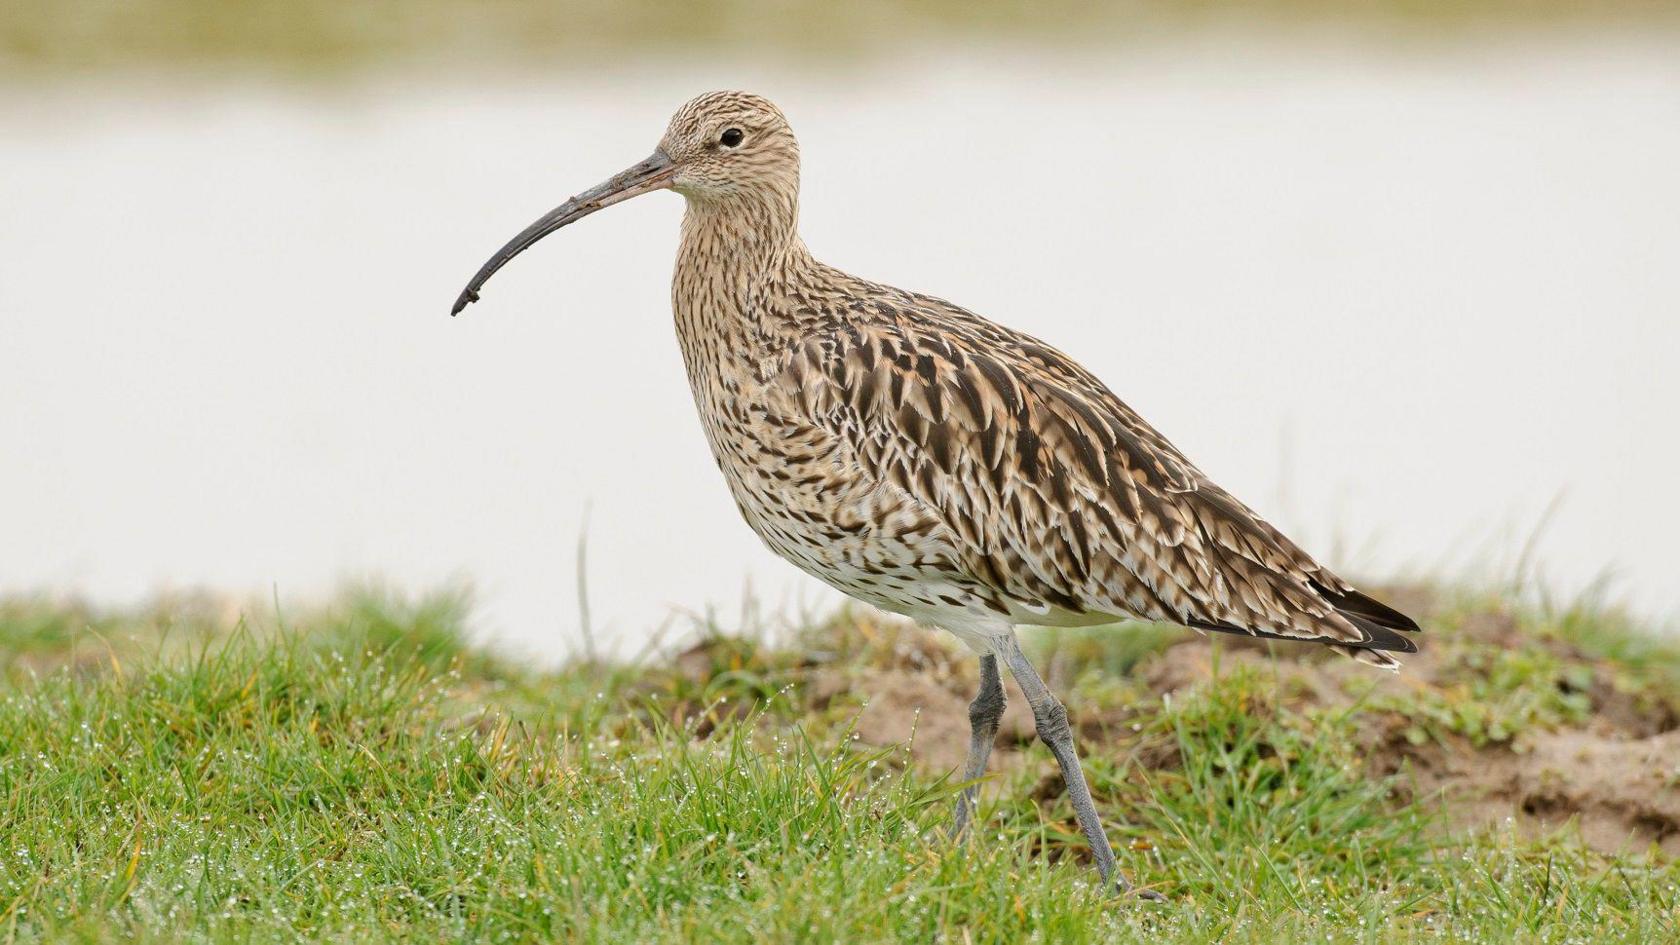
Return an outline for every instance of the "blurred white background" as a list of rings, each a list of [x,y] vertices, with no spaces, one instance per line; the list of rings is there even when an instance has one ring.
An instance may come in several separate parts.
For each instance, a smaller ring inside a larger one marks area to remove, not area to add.
[[[1660,620],[1680,613],[1680,502],[1675,501],[1680,375],[1680,57],[1671,41],[1600,31],[1490,45],[1387,49],[1315,41],[1192,40],[1065,56],[1001,52],[908,56],[867,69],[792,70],[725,57],[629,70],[517,72],[459,80],[423,71],[296,84],[222,77],[6,83],[0,105],[0,592],[73,588],[113,602],[189,585],[313,597],[349,576],[417,590],[470,580],[487,634],[554,654],[576,641],[575,547],[588,512],[589,578],[597,635],[623,651],[676,610],[734,612],[749,584],[770,610],[823,609],[835,598],[763,549],[737,517],[697,427],[670,324],[668,287],[682,199],[659,193],[592,217],[517,259],[458,320],[446,312],[465,279],[507,238],[562,199],[646,155],[679,103],[708,88],[745,87],[771,95],[789,115],[805,149],[804,237],[820,258],[860,274],[947,298],[1046,339],[1083,360],[1215,478],[1317,552],[1358,577],[1507,581],[1521,573],[1556,598],[1609,578],[1609,594]]]

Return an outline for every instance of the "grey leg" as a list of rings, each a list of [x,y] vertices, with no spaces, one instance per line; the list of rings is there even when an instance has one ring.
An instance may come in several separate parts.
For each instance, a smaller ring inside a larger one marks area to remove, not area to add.
[[[1006,701],[995,655],[986,655],[981,658],[979,692],[969,707],[969,717],[971,724],[971,742],[967,760],[963,770],[963,780],[972,782],[984,775]],[[975,804],[979,785],[972,784],[963,789],[958,799],[951,835],[954,840],[963,836]]]
[[[1051,749],[1059,764],[1066,788],[1080,827],[1092,850],[1103,882],[1121,893],[1130,892],[1131,885],[1117,867],[1115,857],[1099,818],[1076,753],[1065,709],[1042,680],[1012,637],[1005,646],[1002,654],[1032,708],[1039,736]],[[1145,891],[1139,894],[1148,899],[1163,899],[1157,892]]]

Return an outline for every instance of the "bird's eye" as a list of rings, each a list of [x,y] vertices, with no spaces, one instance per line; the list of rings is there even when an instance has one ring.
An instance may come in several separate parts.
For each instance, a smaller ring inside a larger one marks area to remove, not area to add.
[[[719,140],[724,146],[733,148],[737,146],[742,142],[744,135],[741,129],[732,127],[722,132]]]

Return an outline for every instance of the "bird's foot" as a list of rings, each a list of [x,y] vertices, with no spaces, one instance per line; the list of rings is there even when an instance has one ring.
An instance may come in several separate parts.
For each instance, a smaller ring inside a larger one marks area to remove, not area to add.
[[[1111,882],[1105,884],[1109,887],[1113,895],[1122,898],[1128,898],[1154,902],[1165,902],[1169,899],[1163,894],[1152,889],[1133,886],[1123,875],[1116,871]]]

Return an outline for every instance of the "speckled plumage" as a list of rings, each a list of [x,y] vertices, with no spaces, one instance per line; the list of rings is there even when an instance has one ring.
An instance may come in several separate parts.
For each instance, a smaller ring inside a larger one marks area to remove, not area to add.
[[[951,631],[982,654],[982,691],[971,710],[975,734],[966,775],[982,774],[1002,701],[996,661],[1007,663],[1032,702],[1040,733],[1054,750],[1105,879],[1117,871],[1074,755],[1064,712],[1020,652],[1013,626],[1097,624],[1132,616],[1211,630],[1322,643],[1378,666],[1395,667],[1390,651],[1414,652],[1412,620],[1355,590],[1204,475],[1092,374],[1051,346],[939,299],[859,279],[815,260],[798,235],[799,150],[782,112],[760,96],[727,91],[700,96],[678,111],[653,157],[551,212],[485,265],[455,305],[457,313],[500,265],[550,231],[629,196],[668,186],[688,199],[673,283],[675,327],[707,440],[744,519],[772,550],[810,574],[860,600]],[[959,833],[974,798],[970,790],[957,811]]]
[[[1360,594],[1210,480],[1090,373],[1056,349],[942,300],[859,279],[814,260],[797,234],[797,149],[790,135],[774,152],[784,174],[766,194],[691,195],[672,291],[677,331],[707,438],[744,518],[777,554],[855,598],[953,630],[971,642],[990,624],[1092,624],[1133,616],[1208,629],[1323,642],[1381,665],[1394,665],[1384,651],[1416,649],[1398,630],[1416,630],[1411,621]],[[698,136],[705,122],[742,124],[781,113],[757,97],[728,92],[691,102],[673,121],[667,142]]]

